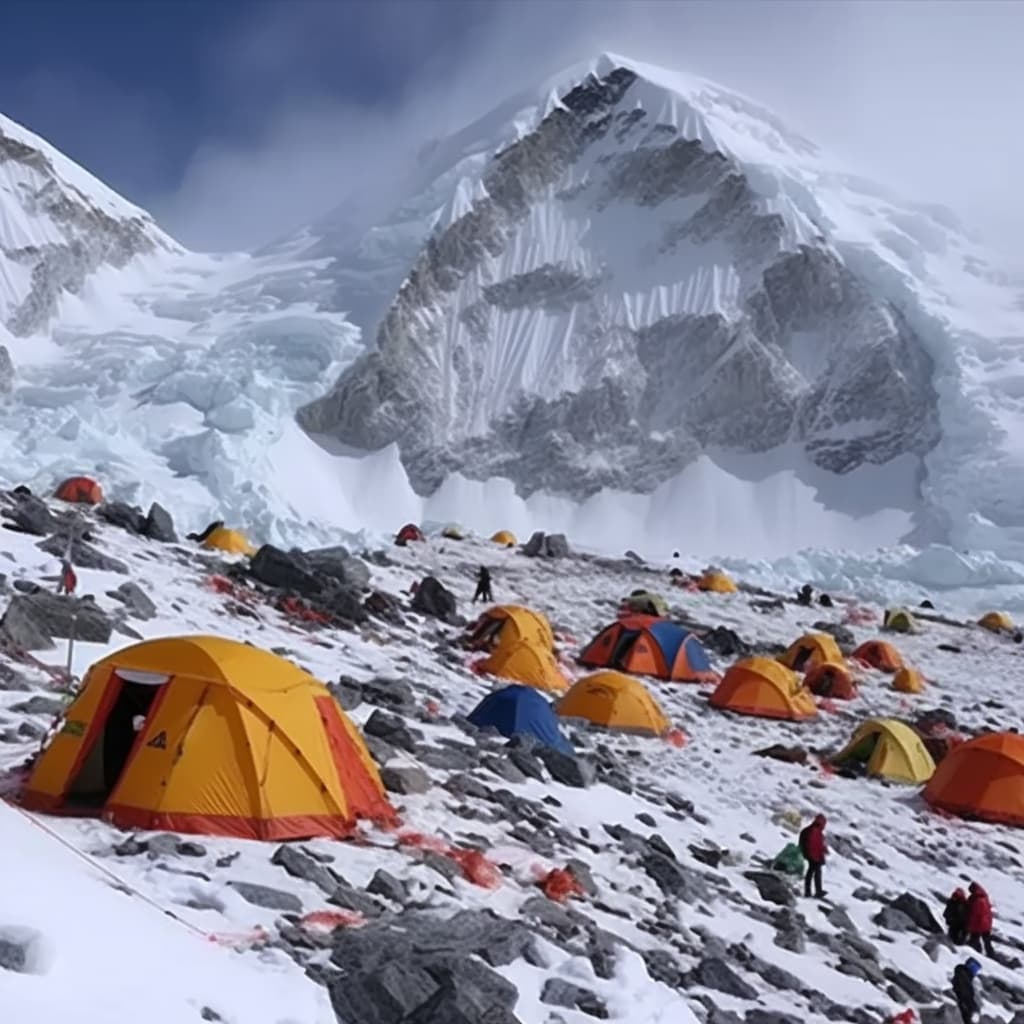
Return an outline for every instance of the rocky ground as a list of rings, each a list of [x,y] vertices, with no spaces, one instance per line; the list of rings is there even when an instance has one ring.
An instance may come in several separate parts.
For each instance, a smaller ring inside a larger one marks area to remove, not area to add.
[[[924,1024],[959,1020],[948,997],[950,973],[964,953],[950,947],[937,923],[947,891],[974,879],[987,887],[996,909],[996,959],[984,958],[985,1021],[1024,1024],[1024,845],[1019,831],[944,818],[928,810],[916,788],[841,777],[821,764],[867,716],[889,715],[911,720],[939,708],[963,731],[1020,727],[1021,647],[974,627],[925,621],[922,633],[895,642],[930,681],[923,695],[895,694],[882,673],[867,673],[857,701],[824,703],[818,719],[801,725],[734,716],[708,707],[708,687],[649,681],[650,688],[687,741],[681,746],[658,739],[571,728],[578,756],[571,758],[477,732],[464,717],[497,682],[471,670],[472,657],[457,646],[479,563],[491,566],[497,601],[527,604],[549,615],[568,671],[579,648],[614,617],[621,598],[640,586],[663,593],[679,617],[704,629],[720,671],[741,651],[774,652],[821,621],[849,644],[876,636],[877,624],[849,625],[849,606],[803,608],[766,594],[696,595],[669,586],[666,569],[582,555],[535,559],[479,540],[441,540],[354,554],[335,548],[300,558],[266,548],[253,562],[218,557],[176,540],[168,517],[118,508],[87,512],[6,495],[0,536],[5,612],[0,627],[0,762],[11,786],[67,700],[64,636],[75,628],[73,673],[79,677],[96,657],[140,637],[209,631],[256,643],[293,659],[327,682],[364,733],[403,822],[395,832],[366,829],[356,841],[277,844],[121,832],[95,820],[39,819],[130,888],[192,926],[239,947],[242,958],[290,959],[327,992],[338,1020],[350,1024],[581,1024],[594,1020],[770,1024],[889,1021],[910,1008]],[[833,854],[826,870],[827,901],[804,900],[795,881],[769,866],[810,813],[827,813]],[[82,599],[57,598],[52,592],[70,539]],[[409,598],[409,586],[429,575],[443,583],[430,600]],[[562,901],[546,882],[555,868],[569,871],[569,892]],[[757,755],[774,743],[799,750],[794,761]],[[232,1020],[214,1004],[202,1004],[194,1019]],[[0,955],[0,968],[18,970],[14,953]]]

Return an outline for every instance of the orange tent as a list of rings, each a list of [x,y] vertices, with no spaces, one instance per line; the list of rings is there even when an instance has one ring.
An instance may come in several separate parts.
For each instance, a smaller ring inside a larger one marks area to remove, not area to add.
[[[853,652],[852,657],[875,669],[888,672],[895,672],[906,666],[898,650],[891,644],[885,641],[876,640],[863,643]]]
[[[638,679],[615,671],[603,671],[586,677],[576,682],[565,696],[556,704],[555,711],[561,717],[580,718],[609,728],[662,736],[671,728],[671,724],[657,701]]]
[[[97,505],[103,501],[103,490],[95,480],[85,476],[77,476],[65,479],[57,488],[55,492],[55,497],[68,502],[93,505]]]
[[[510,644],[501,644],[486,658],[476,663],[476,669],[502,678],[508,679],[551,692],[561,692],[568,688],[569,682],[551,651],[524,640],[520,640]]]
[[[924,791],[924,797],[933,807],[965,817],[998,823],[1024,826],[1024,736],[1016,733],[993,733],[978,737],[955,747],[939,765]]]
[[[525,607],[512,605],[500,605],[489,609],[482,614],[464,639],[465,645],[472,650],[494,649],[498,646],[509,646],[520,641],[525,641],[540,648],[554,650],[554,635],[549,620],[541,613]]]
[[[816,696],[831,699],[849,700],[856,699],[858,695],[858,689],[855,681],[848,669],[843,665],[824,663],[810,670],[805,676],[804,685]]]
[[[293,664],[266,651],[212,635],[153,639],[118,651],[93,665],[61,725],[33,766],[22,801],[30,809],[70,813],[97,813],[118,826],[267,840],[346,836],[359,818],[387,821],[395,817],[362,737],[323,684]]]
[[[710,698],[712,706],[748,715],[799,720],[817,716],[817,709],[812,697],[797,675],[776,660],[760,657],[753,657],[738,662],[729,669]]]

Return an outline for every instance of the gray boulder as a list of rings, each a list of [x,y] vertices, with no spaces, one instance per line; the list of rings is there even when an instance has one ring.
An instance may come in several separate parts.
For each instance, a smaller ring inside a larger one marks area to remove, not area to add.
[[[108,643],[114,626],[106,613],[89,598],[78,598],[39,590],[32,593],[19,593],[12,598],[0,623],[0,636],[22,650],[38,650],[52,648],[54,638],[74,638],[83,642]]]
[[[290,913],[301,913],[303,908],[301,899],[293,893],[262,885],[241,881],[228,881],[228,886],[238,893],[247,902],[253,905],[272,910]]]
[[[120,501],[107,501],[100,505],[97,510],[98,517],[111,524],[137,535],[144,533],[146,518],[139,508]]]
[[[907,891],[891,902],[890,906],[906,915],[920,930],[932,934],[942,934],[944,930],[934,916],[928,904]]]
[[[250,573],[254,578],[268,586],[297,592],[307,596],[319,594],[323,588],[321,583],[314,574],[301,552],[286,552],[267,543],[261,547],[251,559],[249,569]]]
[[[335,875],[326,867],[307,854],[292,846],[282,845],[276,850],[271,859],[271,863],[281,867],[291,876],[310,882],[315,885],[328,895],[333,895],[339,883]]]
[[[368,586],[370,578],[370,568],[359,559],[350,555],[346,548],[341,545],[303,552],[303,556],[307,565],[315,572],[331,578],[344,585],[357,588],[364,588]]]
[[[43,537],[48,536],[57,529],[58,521],[44,501],[31,493],[14,494],[14,502],[12,506],[3,509],[3,514],[7,528],[20,532]]]
[[[589,762],[546,746],[538,746],[535,751],[537,755],[544,764],[554,780],[568,786],[579,788],[585,788],[593,783],[595,776],[595,770]]]
[[[419,583],[411,603],[411,608],[416,612],[450,622],[457,614],[457,604],[454,594],[446,588],[434,576],[427,576]]]
[[[915,923],[908,915],[901,910],[889,906],[883,908],[871,919],[875,924],[884,929],[897,932],[915,930]]]
[[[390,792],[406,795],[424,793],[428,791],[431,785],[429,776],[420,768],[416,766],[386,766],[380,769],[381,780],[385,788]]]
[[[748,999],[756,999],[758,995],[757,989],[743,979],[722,959],[715,957],[706,957],[699,962],[693,972],[693,983],[739,998]]]
[[[35,695],[25,701],[19,702],[11,706],[10,710],[22,714],[53,716],[60,714],[65,709],[65,704],[62,700],[44,695]]]
[[[599,1019],[607,1019],[609,1015],[605,1003],[596,994],[585,988],[559,978],[548,978],[542,989],[540,1000],[549,1005],[570,1009],[577,1009],[584,1013]]]
[[[785,878],[777,873],[762,871],[747,871],[744,876],[755,884],[762,899],[781,906],[792,906],[795,902],[794,892]]]
[[[568,557],[570,553],[569,544],[564,534],[555,534],[547,535],[540,531],[536,531],[523,547],[523,554],[529,557],[560,558]]]
[[[37,545],[39,549],[59,559],[64,559],[70,552],[70,562],[77,567],[127,574],[129,569],[124,562],[106,555],[79,535],[74,535],[69,548],[68,536],[57,533]]]
[[[367,892],[384,898],[398,904],[404,904],[408,897],[408,889],[404,881],[400,880],[383,869],[378,869],[367,886]]]
[[[165,543],[175,543],[178,539],[171,514],[158,503],[154,502],[151,505],[145,521],[143,532],[146,536],[153,540]]]
[[[131,615],[139,619],[147,621],[155,617],[157,613],[156,606],[138,584],[132,581],[127,581],[114,590],[106,592],[108,596],[124,604]]]

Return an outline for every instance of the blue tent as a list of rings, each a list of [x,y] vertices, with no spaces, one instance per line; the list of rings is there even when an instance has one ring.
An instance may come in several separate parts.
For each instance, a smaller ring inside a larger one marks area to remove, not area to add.
[[[510,738],[518,734],[530,735],[540,743],[569,754],[573,753],[572,746],[559,730],[558,720],[550,703],[534,688],[521,685],[511,685],[487,695],[470,714],[467,719],[478,728],[493,727],[502,735]]]

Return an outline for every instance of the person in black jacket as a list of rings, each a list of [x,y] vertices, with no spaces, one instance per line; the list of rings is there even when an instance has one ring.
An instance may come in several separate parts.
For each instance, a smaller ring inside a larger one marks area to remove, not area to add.
[[[955,968],[952,980],[953,993],[964,1024],[973,1024],[980,1019],[980,987],[975,979],[982,969],[980,963],[972,957]]]
[[[946,924],[948,937],[956,945],[963,945],[967,940],[968,903],[966,894],[962,888],[957,888],[947,900],[944,910],[944,920]]]
[[[472,603],[476,603],[479,599],[485,603],[490,603],[494,600],[491,591],[491,576],[488,568],[482,565],[479,569],[477,577],[477,584]]]

